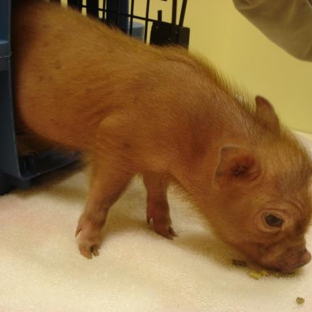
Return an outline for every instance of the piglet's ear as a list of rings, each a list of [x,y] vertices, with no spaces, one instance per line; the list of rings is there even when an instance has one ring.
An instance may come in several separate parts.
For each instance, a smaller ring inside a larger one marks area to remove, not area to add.
[[[221,149],[219,163],[215,173],[215,181],[220,187],[224,187],[231,186],[236,184],[240,184],[249,183],[254,180],[259,176],[261,171],[260,164],[253,152],[247,149],[237,147],[233,146],[226,146]]]
[[[269,101],[263,97],[261,96],[256,96],[255,100],[256,104],[256,114],[258,118],[262,123],[265,126],[269,129],[273,131],[277,131],[279,128],[279,120],[273,107]]]

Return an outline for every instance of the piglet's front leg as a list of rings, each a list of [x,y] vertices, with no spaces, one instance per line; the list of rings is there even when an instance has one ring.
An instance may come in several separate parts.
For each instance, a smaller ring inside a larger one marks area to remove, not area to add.
[[[169,210],[169,206],[167,198],[167,185],[165,177],[163,175],[155,173],[145,173],[143,177],[145,186],[147,190],[147,222],[150,223],[151,218],[153,221],[153,225],[155,232],[161,235],[166,238],[171,239],[177,235],[173,229]]]
[[[93,173],[91,177],[90,190],[87,204],[85,210],[81,216],[76,231],[76,237],[79,233],[78,241],[80,253],[85,257],[90,259],[99,254],[99,249],[102,242],[102,230],[105,224],[110,207],[111,207],[125,189],[131,179],[132,175],[124,171],[119,170],[115,168],[109,168],[101,162],[95,165],[93,169]]]

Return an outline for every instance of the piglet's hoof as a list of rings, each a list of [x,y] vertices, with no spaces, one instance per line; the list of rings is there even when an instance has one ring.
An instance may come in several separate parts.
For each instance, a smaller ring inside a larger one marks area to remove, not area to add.
[[[97,231],[95,231],[87,227],[84,227],[79,223],[75,234],[76,238],[79,234],[78,240],[79,250],[82,256],[83,256],[88,259],[92,259],[94,255],[95,256],[98,256],[101,243],[102,240],[101,233]]]
[[[88,259],[92,259],[94,255],[95,256],[98,256],[99,254],[99,248],[101,248],[97,245],[92,245],[88,243],[81,243],[80,241],[79,246],[79,250],[82,256],[83,256]]]
[[[178,236],[170,224],[171,224],[171,220],[170,219],[162,220],[161,221],[153,218],[151,217],[147,217],[147,223],[150,224],[150,221],[152,218],[153,222],[154,231],[158,234],[168,239],[172,240],[173,238]]]

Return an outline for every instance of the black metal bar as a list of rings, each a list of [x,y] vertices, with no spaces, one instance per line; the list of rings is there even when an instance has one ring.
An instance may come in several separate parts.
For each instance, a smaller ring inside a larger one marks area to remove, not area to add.
[[[107,3],[107,7],[105,11],[106,13],[106,20],[108,24],[113,24],[117,26],[125,32],[129,31],[128,30],[128,16],[129,18],[128,9],[128,0],[107,0],[106,3]]]
[[[133,14],[133,19],[136,19],[144,21],[146,20],[145,17],[143,17],[136,15]],[[122,13],[118,14],[121,16],[127,17],[125,16],[130,17],[130,14]],[[149,17],[148,22],[154,22],[158,21],[158,20],[150,18]],[[100,12],[103,9],[99,9]],[[108,12],[111,12],[109,11],[105,10]]]
[[[162,22],[162,10],[158,10],[157,14],[158,12],[157,21]]]
[[[82,0],[68,0],[68,5],[74,7],[78,8],[80,11],[82,7]]]
[[[187,0],[183,0],[182,6],[181,9],[179,24],[179,27],[183,27],[185,14],[187,5]]]
[[[175,42],[176,32],[176,24],[177,8],[177,0],[173,0],[172,5],[172,12],[171,29],[171,42]]]
[[[114,22],[115,24],[117,11],[116,6],[116,0],[107,0],[106,3],[107,3],[106,14],[106,20],[108,24],[113,24]],[[118,3],[118,0],[117,1]]]
[[[116,2],[116,13],[115,22],[116,26],[118,26],[119,18],[120,4],[120,0],[115,0]]]
[[[129,32],[130,36],[132,36],[133,28],[134,11],[134,0],[131,0],[131,4],[130,19],[130,28]]]
[[[149,13],[150,5],[150,0],[147,0],[146,8],[145,23],[144,38],[144,42],[148,41],[147,40],[148,26]]]
[[[86,5],[87,14],[94,15],[92,16],[98,17],[99,9],[99,0],[87,0]]]
[[[176,22],[177,10],[177,0],[173,0],[172,5],[172,17],[171,21],[172,25],[176,26]]]

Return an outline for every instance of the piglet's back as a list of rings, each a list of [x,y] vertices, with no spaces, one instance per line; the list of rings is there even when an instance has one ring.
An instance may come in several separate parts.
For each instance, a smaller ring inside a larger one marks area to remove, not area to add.
[[[160,55],[158,51],[123,34],[118,30],[110,29],[103,24],[93,19],[83,16],[72,9],[61,8],[59,4],[49,3],[42,1],[25,0],[13,7],[12,39],[15,97],[18,108],[17,112],[18,124],[29,131],[38,133],[46,139],[77,148],[83,148],[89,144],[90,138],[94,136],[98,124],[109,114],[127,104],[124,97],[129,95],[129,91],[133,93],[133,78],[148,69],[142,68],[153,64],[153,60]]]
[[[35,133],[46,140],[67,147],[83,150],[88,149],[93,143],[101,123],[111,120],[118,121],[130,134],[135,132],[137,137],[145,137],[145,141],[154,142],[165,149],[184,146],[204,150],[208,147],[218,149],[221,144],[247,142],[252,136],[249,132],[266,132],[265,128],[259,126],[262,122],[255,112],[254,103],[242,93],[238,93],[209,63],[177,47],[162,48],[149,46],[135,40],[116,30],[110,29],[98,21],[81,15],[72,9],[61,8],[59,4],[35,0],[25,0],[14,9],[12,28],[14,64],[14,80],[18,125],[23,131]]]

